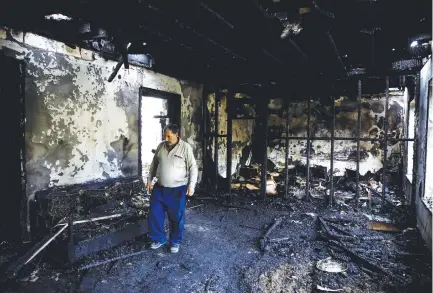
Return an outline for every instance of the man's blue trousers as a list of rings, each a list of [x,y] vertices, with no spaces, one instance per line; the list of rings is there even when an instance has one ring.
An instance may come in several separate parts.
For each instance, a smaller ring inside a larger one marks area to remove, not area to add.
[[[170,224],[170,242],[173,244],[179,244],[183,240],[185,217],[186,195],[187,186],[172,187],[174,188],[160,186],[156,183],[153,189],[150,200],[149,232],[149,236],[153,241],[157,241],[163,243],[167,241],[164,225],[166,210],[168,215]]]

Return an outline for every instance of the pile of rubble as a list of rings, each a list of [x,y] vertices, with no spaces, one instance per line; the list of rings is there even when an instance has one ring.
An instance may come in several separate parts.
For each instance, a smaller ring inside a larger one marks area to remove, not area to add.
[[[344,206],[338,206],[328,209],[323,201],[315,201],[313,206],[307,202],[294,201],[276,204],[284,199],[273,199],[272,206],[282,209],[282,216],[276,218],[265,227],[257,242],[264,257],[271,257],[269,264],[282,258],[287,260],[282,263],[290,268],[287,276],[279,276],[287,279],[293,288],[297,282],[294,268],[311,271],[312,284],[299,283],[298,290],[307,286],[307,292],[362,292],[388,292],[400,288],[404,288],[403,292],[410,292],[409,288],[428,285],[431,279],[427,278],[431,271],[431,255],[416,228],[415,220],[408,207],[401,206],[397,195],[384,198],[373,195],[373,205],[371,209],[363,211],[353,201]],[[281,285],[270,277],[269,283],[259,292],[270,292],[265,287],[270,286],[275,289]],[[263,273],[262,277],[270,276],[281,269],[275,268]]]

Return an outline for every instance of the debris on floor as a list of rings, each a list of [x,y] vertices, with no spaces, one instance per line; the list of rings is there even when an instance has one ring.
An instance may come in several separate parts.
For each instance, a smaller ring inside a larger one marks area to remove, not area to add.
[[[404,208],[395,209],[384,199],[373,195],[372,210],[361,209],[354,200],[348,200],[346,205],[329,207],[323,199],[314,199],[310,202],[276,196],[263,201],[253,192],[237,191],[231,194],[199,192],[188,201],[185,241],[179,254],[173,257],[163,250],[155,252],[146,249],[148,241],[145,235],[88,255],[71,268],[65,267],[64,255],[58,253],[67,243],[67,235],[61,240],[56,240],[20,274],[20,288],[34,288],[33,292],[39,292],[36,287],[51,280],[58,287],[66,286],[72,282],[79,288],[90,282],[95,274],[102,280],[95,283],[96,292],[102,292],[108,285],[113,292],[124,292],[114,283],[124,279],[130,292],[159,292],[171,284],[169,279],[188,277],[175,292],[312,292],[364,292],[368,293],[403,292],[422,292],[431,281],[431,256],[416,228]],[[94,229],[103,234],[111,233],[112,228],[134,223],[134,216],[105,223],[83,223],[75,233],[94,238]],[[131,194],[130,201],[126,200],[128,207],[133,202],[147,213],[149,197],[139,191]],[[381,229],[371,230],[368,225],[379,221]],[[383,227],[399,227],[398,231],[383,231]],[[155,278],[164,281],[152,282]],[[5,292],[17,292],[11,289]]]

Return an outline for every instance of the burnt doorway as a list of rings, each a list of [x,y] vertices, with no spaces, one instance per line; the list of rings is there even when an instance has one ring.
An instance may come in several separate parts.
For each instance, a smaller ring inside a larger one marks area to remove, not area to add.
[[[170,123],[174,123],[181,127],[180,123],[181,101],[181,95],[162,91],[146,88],[141,88],[140,91],[139,115],[140,153],[139,152],[140,164],[139,169],[141,178],[147,178],[151,162],[153,158],[154,152],[159,143],[163,140],[163,128]]]
[[[3,171],[0,179],[2,190],[1,197],[2,203],[0,206],[0,240],[6,240],[11,241],[20,239],[21,233],[20,215],[24,215],[25,211],[20,208],[26,206],[26,201],[23,199],[25,195],[24,180],[22,180],[24,175],[24,163],[21,159],[24,155],[22,151],[24,146],[24,123],[22,123],[24,115],[24,63],[12,58],[4,56],[0,51],[0,97],[3,102],[0,127],[3,138],[3,150],[2,167]]]

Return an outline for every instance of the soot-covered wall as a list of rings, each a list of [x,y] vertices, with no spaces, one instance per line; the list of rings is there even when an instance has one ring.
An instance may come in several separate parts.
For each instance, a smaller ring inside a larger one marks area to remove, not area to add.
[[[362,97],[361,118],[361,138],[383,138],[385,129],[384,125],[385,117],[385,94],[377,95],[367,95]],[[335,137],[342,137],[357,138],[357,121],[358,113],[357,102],[343,96],[335,101]],[[332,104],[317,101],[311,103],[310,137],[331,137],[332,125]],[[391,89],[389,94],[388,123],[388,138],[403,138],[404,112],[404,92],[396,89]],[[384,147],[382,142],[361,142],[360,141],[360,174],[364,175],[368,172],[375,173],[383,167]],[[356,158],[357,148],[356,141],[341,140],[335,142],[334,153],[334,175],[343,175],[346,169],[356,170]],[[289,137],[307,137],[307,102],[299,102],[290,104],[288,108],[289,126]],[[312,166],[317,165],[330,168],[331,142],[327,141],[313,140],[310,152],[311,158],[310,162]],[[289,143],[289,168],[293,168],[297,164],[306,165],[307,140],[291,139]],[[280,140],[269,140],[268,147],[268,158],[275,166],[275,171],[283,171],[285,161],[285,152],[284,139]],[[284,137],[285,119],[281,110],[270,114],[268,119],[269,131],[273,136]],[[387,148],[387,170],[395,170],[399,168],[401,149],[401,143],[393,143],[389,142]],[[270,100],[269,109],[279,110],[282,100]]]
[[[345,140],[336,141],[334,149],[334,175],[339,176],[344,175],[346,169],[356,170],[357,146],[356,142],[358,109],[357,100],[343,97],[335,100],[335,137],[353,137],[355,141]],[[269,110],[268,121],[268,171],[283,172],[285,161],[285,107],[282,99],[271,99],[268,105]],[[362,95],[361,120],[361,138],[383,138],[385,129],[385,94]],[[252,137],[261,135],[257,131],[254,120],[233,120],[233,154],[232,175],[240,164],[254,162],[254,158],[261,158],[260,154],[251,154]],[[332,123],[332,100],[311,102],[310,131],[311,137],[331,137]],[[388,119],[388,138],[403,138],[405,91],[397,89],[390,89],[389,94]],[[360,174],[375,173],[383,168],[384,147],[383,142],[366,142],[360,141],[360,147],[361,153]],[[307,102],[293,102],[288,106],[289,132],[290,137],[307,137]],[[318,165],[330,168],[331,142],[314,140],[310,152],[311,166]],[[289,143],[289,168],[306,164],[307,140],[291,139]],[[400,168],[402,144],[389,141],[387,147],[387,171],[396,171]],[[219,138],[218,169],[220,177],[226,178],[226,138]],[[222,94],[219,105],[219,134],[226,134],[227,124],[227,98]],[[215,125],[215,93],[208,96],[207,108],[210,119],[209,131],[213,132]],[[256,111],[251,107],[244,107],[242,115],[247,116],[254,116]],[[213,156],[213,142],[210,148]],[[236,97],[243,97],[238,93]],[[281,139],[274,139],[274,137],[281,137]]]
[[[92,52],[78,48],[73,49],[61,43],[29,33],[13,33],[7,29],[1,29],[0,38],[0,48],[6,55],[25,60],[26,64],[25,80],[26,146],[27,195],[33,195],[36,191],[55,186],[61,186],[111,178],[137,176],[139,168],[139,137],[138,133],[139,93],[140,86],[179,94],[181,98],[181,122],[183,138],[193,146],[197,161],[201,170],[201,140],[200,133],[202,86],[194,83],[182,81],[141,68],[133,66],[128,70],[121,69],[118,76],[110,84],[107,80],[117,62],[106,60]]]

